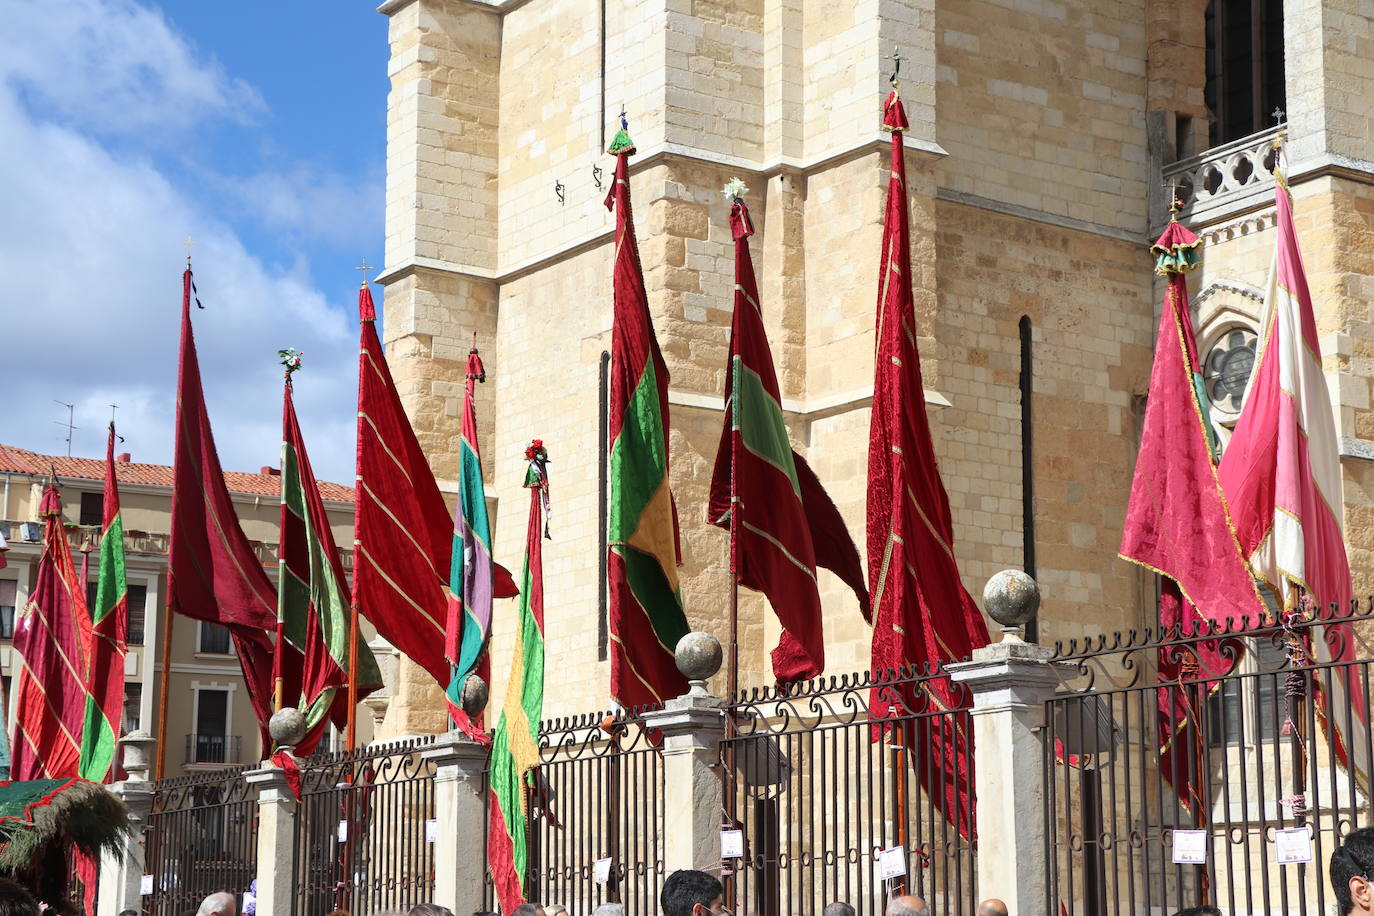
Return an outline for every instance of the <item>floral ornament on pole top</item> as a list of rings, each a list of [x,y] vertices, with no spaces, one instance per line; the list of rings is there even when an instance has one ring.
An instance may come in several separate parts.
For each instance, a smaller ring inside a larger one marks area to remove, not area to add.
[[[547,451],[541,439],[533,439],[524,451],[525,459],[530,462],[524,487],[539,490],[544,514],[544,538],[550,538],[549,523],[551,515],[550,492],[547,466],[550,462]]]
[[[724,185],[722,192],[727,202],[732,202],[741,198],[750,190],[740,178],[735,177]]]
[[[278,351],[280,362],[285,370],[285,377],[289,380],[292,374],[300,369],[303,355],[303,351],[299,351],[293,348],[287,348]]]

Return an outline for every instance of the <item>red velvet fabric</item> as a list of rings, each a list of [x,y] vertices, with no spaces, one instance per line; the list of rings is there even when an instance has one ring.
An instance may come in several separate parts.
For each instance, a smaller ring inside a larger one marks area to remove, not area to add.
[[[911,276],[909,225],[902,131],[907,121],[895,91],[885,104],[883,126],[892,131],[892,162],[879,271],[874,394],[870,429],[867,525],[870,592],[875,610],[871,664],[877,674],[900,667],[964,659],[990,639],[980,610],[963,586],[953,552],[953,530],[948,498],[938,471],[924,400]],[[973,737],[958,718],[947,715],[924,719],[917,728],[913,714],[966,705],[945,678],[925,683],[930,693],[914,685],[872,690],[869,715],[916,750],[911,759],[931,800],[966,837],[972,835],[971,776]]]

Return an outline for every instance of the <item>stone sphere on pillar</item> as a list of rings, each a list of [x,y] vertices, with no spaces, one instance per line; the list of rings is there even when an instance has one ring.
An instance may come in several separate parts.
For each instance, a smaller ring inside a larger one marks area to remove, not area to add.
[[[723,652],[720,642],[710,634],[702,632],[691,632],[684,636],[678,643],[675,649],[675,661],[679,671],[693,684],[703,684],[720,670],[723,659]]]
[[[306,736],[306,718],[300,710],[294,707],[288,707],[277,711],[271,717],[268,724],[269,735],[277,746],[283,748],[293,748]]]
[[[1041,601],[1039,587],[1035,580],[1023,571],[1008,569],[997,573],[988,580],[984,590],[984,607],[991,618],[1002,625],[1004,633],[1012,633],[1036,617]]]
[[[489,700],[489,689],[487,683],[479,676],[472,674],[465,679],[461,692],[460,700],[462,709],[470,718],[475,719],[485,710]]]

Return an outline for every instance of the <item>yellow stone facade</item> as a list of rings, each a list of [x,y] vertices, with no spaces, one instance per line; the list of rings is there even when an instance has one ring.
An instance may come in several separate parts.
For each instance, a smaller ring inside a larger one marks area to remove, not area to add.
[[[1153,614],[1154,581],[1116,557],[1149,375],[1159,294],[1147,246],[1162,226],[1162,167],[1207,148],[1202,5],[1158,0],[389,0],[391,42],[384,331],[393,372],[442,487],[454,489],[465,355],[475,335],[490,375],[477,400],[498,560],[517,568],[524,538],[523,445],[542,437],[553,455],[553,540],[545,545],[548,716],[607,706],[609,664],[598,657],[598,411],[601,355],[610,345],[613,216],[602,206],[614,163],[604,152],[623,106],[639,151],[631,161],[635,218],[655,326],[672,375],[672,482],[682,522],[684,596],[691,625],[725,638],[728,598],[727,535],[703,522],[718,434],[734,270],[722,184],[736,175],[748,183],[761,294],[793,438],[834,496],[861,550],[878,254],[890,156],[879,123],[895,48],[900,49],[916,301],[933,432],[951,502],[961,571],[976,597],[989,574],[1024,562],[1019,321],[1033,327],[1035,543],[1043,594],[1041,641],[1143,626]],[[1368,114],[1359,107],[1374,86],[1374,22],[1355,0],[1295,0],[1287,4],[1289,170],[1343,438],[1374,444],[1369,385],[1374,377],[1374,168]],[[1208,243],[1196,286],[1202,348],[1229,325],[1255,323],[1273,241],[1270,186],[1254,186],[1230,205],[1184,211]],[[1374,590],[1374,463],[1346,457],[1346,517],[1358,594]],[[866,668],[870,636],[851,594],[822,572],[829,674]],[[746,592],[741,598],[741,685],[764,684],[778,626],[764,602]],[[384,733],[442,729],[438,691],[414,671],[399,683]],[[498,602],[493,634],[494,704],[503,692],[514,607]]]

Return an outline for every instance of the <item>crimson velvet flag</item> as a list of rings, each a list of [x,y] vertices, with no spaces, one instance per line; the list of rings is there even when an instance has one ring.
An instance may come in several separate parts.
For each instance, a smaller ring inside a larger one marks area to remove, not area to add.
[[[816,576],[817,564],[833,569],[856,591],[865,618],[869,610],[861,563],[842,518],[804,459],[792,449],[783,416],[780,391],[766,334],[748,240],[754,232],[744,200],[735,197],[729,218],[737,256],[724,420],[711,486],[708,521],[731,531],[732,571],[742,585],[764,592],[783,626],[780,642],[772,654],[774,676],[782,684],[818,676],[825,668],[821,604]]]
[[[1193,633],[1209,619],[1242,619],[1257,623],[1264,607],[1236,540],[1214,462],[1214,443],[1190,313],[1185,274],[1200,265],[1198,236],[1173,220],[1151,249],[1156,256],[1156,272],[1167,278],[1143,428],[1119,555],[1164,577],[1159,606],[1159,625],[1184,635]],[[1161,771],[1182,803],[1197,819],[1205,816],[1207,800],[1201,797],[1204,703],[1233,662],[1220,654],[1214,641],[1194,643],[1190,652],[1160,651],[1159,660],[1160,689],[1157,697]]]
[[[258,720],[264,748],[271,745],[266,725],[273,711],[272,696],[273,643],[268,633],[275,630],[277,595],[252,546],[241,529],[225,482],[206,407],[190,314],[193,280],[189,266],[183,274],[183,296],[169,553],[168,602],[174,612],[229,629],[244,676],[248,698]]]
[[[58,488],[51,477],[41,499],[40,513],[44,520],[43,546],[32,593],[16,622],[13,640],[15,656],[15,717],[11,746],[11,775],[14,780],[79,777],[82,734],[89,694],[86,679],[93,636],[84,583],[74,567],[61,515],[62,509]]]
[[[358,611],[403,655],[426,670],[443,689],[450,683],[451,670],[445,653],[453,527],[451,517],[396,390],[375,325],[376,311],[369,287],[363,286],[359,293],[360,341],[353,601]],[[509,574],[497,567],[494,587],[495,597],[512,597],[516,592]]]
[[[885,101],[883,127],[891,133],[892,160],[879,272],[874,391],[870,433],[867,529],[870,592],[874,608],[872,667],[877,675],[903,666],[928,665],[963,659],[990,641],[981,612],[962,584],[953,550],[953,528],[948,498],[939,474],[926,411],[911,283],[909,226],[902,133],[908,124],[896,91]],[[910,713],[934,706],[947,709],[966,705],[944,677],[916,686],[872,690],[869,715],[878,723],[901,721],[907,728],[885,728],[889,736],[913,746],[918,773],[932,802],[967,836],[972,835],[971,787],[973,739],[956,716],[940,716],[914,728]]]

